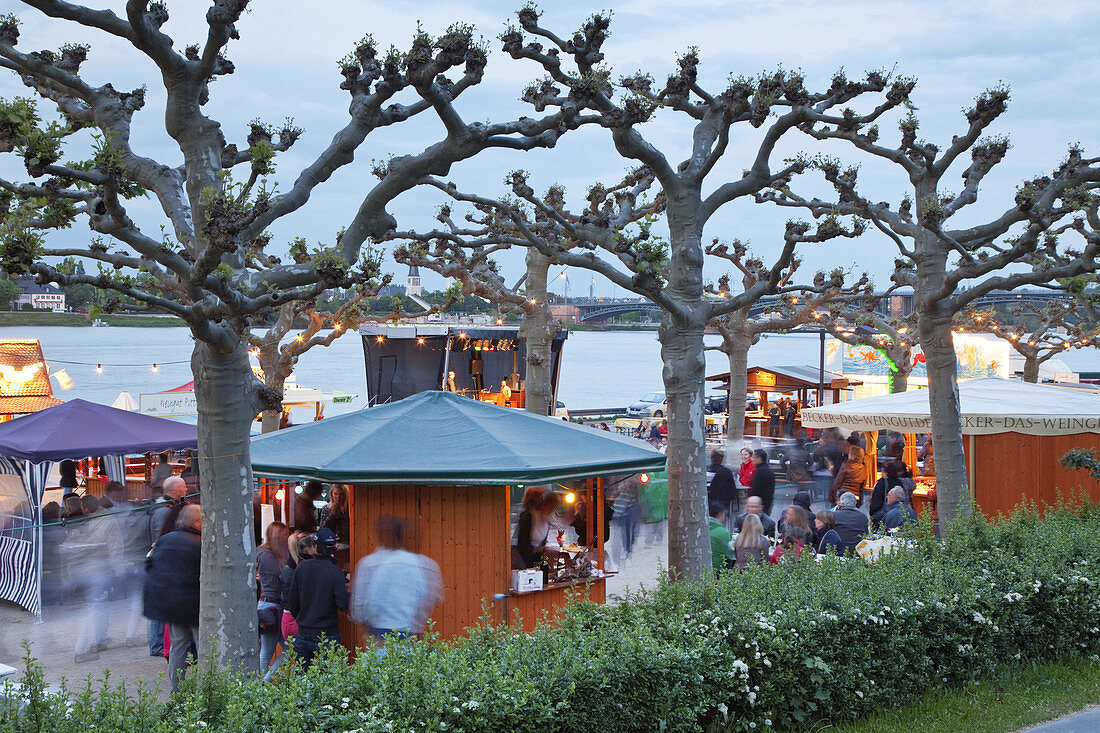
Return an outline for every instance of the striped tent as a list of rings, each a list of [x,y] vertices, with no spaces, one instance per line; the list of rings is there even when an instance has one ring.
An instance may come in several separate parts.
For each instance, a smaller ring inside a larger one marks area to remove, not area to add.
[[[104,456],[108,479],[125,481],[124,456],[175,449],[193,449],[197,447],[196,426],[139,414],[77,399],[0,424],[0,473],[18,477],[21,489],[12,489],[10,483],[0,486],[0,599],[11,600],[41,618],[42,537],[41,502],[53,463],[66,459],[82,459],[91,456]]]

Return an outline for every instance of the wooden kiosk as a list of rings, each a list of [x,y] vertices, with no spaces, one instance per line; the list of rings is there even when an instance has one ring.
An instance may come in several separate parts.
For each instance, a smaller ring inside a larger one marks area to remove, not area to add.
[[[1060,387],[993,378],[984,378],[958,382],[968,483],[976,503],[987,516],[1010,511],[1022,501],[1031,500],[1039,504],[1055,504],[1060,493],[1067,497],[1073,492],[1082,492],[1095,502],[1100,500],[1100,483],[1084,472],[1064,469],[1057,459],[1070,448],[1100,448],[1100,397]],[[915,434],[931,434],[931,418],[926,389],[849,401],[842,404],[804,410],[803,424],[816,428],[837,427],[849,430],[900,432],[906,436],[906,464],[915,465]],[[935,487],[932,475],[919,477],[914,505],[920,510],[919,499]]]
[[[391,403],[260,436],[251,442],[254,474],[288,481],[308,479],[349,484],[350,568],[377,548],[376,518],[387,513],[406,520],[411,529],[406,548],[434,559],[441,571],[446,599],[433,613],[436,629],[445,640],[462,634],[482,616],[487,603],[497,621],[514,623],[529,631],[545,611],[552,618],[574,592],[600,603],[604,602],[603,539],[593,528],[603,527],[603,477],[664,469],[666,457],[637,440],[448,393],[431,390]],[[515,495],[530,485],[545,486],[584,502],[592,521],[585,542],[595,558],[594,577],[552,585],[542,590],[519,594],[512,590],[512,547]],[[341,627],[342,641],[349,647],[365,645],[358,629],[344,620]]]
[[[832,397],[827,403],[839,403],[841,391],[864,383],[860,380],[826,370],[822,373],[818,368],[807,366],[752,366],[747,371],[747,394],[759,393],[760,397],[758,412],[746,413],[745,436],[766,436],[770,394],[794,393],[800,406],[806,406],[809,402],[809,396],[816,393],[820,386]],[[706,381],[725,382],[714,387],[727,391],[727,406],[730,387],[730,372],[706,377]],[[795,431],[802,427],[800,414],[795,420]]]

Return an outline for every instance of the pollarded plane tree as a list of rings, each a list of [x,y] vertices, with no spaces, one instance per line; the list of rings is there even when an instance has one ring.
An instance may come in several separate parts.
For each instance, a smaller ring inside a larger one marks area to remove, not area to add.
[[[918,362],[924,356],[913,353],[916,342],[916,317],[914,312],[907,316],[885,316],[874,310],[863,309],[856,313],[828,309],[814,319],[835,338],[848,345],[869,347],[879,353],[886,362],[889,393],[904,392],[908,390],[908,380]]]
[[[706,515],[704,417],[704,328],[717,306],[708,302],[703,285],[704,229],[713,216],[726,205],[787,181],[805,168],[798,160],[773,171],[772,158],[778,140],[797,126],[866,94],[884,92],[879,109],[887,110],[906,102],[911,84],[874,71],[861,81],[853,81],[838,73],[829,88],[817,93],[807,89],[801,74],[779,71],[754,78],[732,78],[718,91],[707,90],[699,77],[699,55],[693,48],[680,57],[677,71],[660,86],[646,73],[637,73],[614,82],[600,47],[583,34],[564,39],[540,25],[538,13],[530,7],[519,14],[520,25],[504,35],[505,50],[517,58],[535,59],[547,69],[549,77],[528,91],[534,95],[554,97],[559,90],[584,85],[590,92],[590,109],[596,112],[620,156],[650,171],[667,205],[668,253],[660,287],[663,316],[660,330],[665,388],[669,409],[670,564],[675,572],[690,579],[704,575],[709,547]],[[737,130],[760,129],[754,136],[755,152],[738,167],[739,177],[713,181],[711,189],[703,191],[708,178],[724,159]],[[658,142],[656,135],[643,134],[643,124],[661,114],[688,122],[690,138]],[[617,273],[632,291],[645,294],[657,290],[655,273]],[[769,291],[769,279],[752,292],[738,295],[720,307],[736,308]],[[601,272],[611,268],[579,254],[573,254],[583,265]],[[661,148],[667,144],[667,150],[689,150],[685,158],[675,163]],[[572,57],[579,76],[564,70],[561,57]]]
[[[669,244],[653,233],[654,219],[665,207],[664,191],[647,195],[658,179],[645,167],[630,172],[619,184],[612,186],[595,185],[587,191],[587,206],[576,214],[566,209],[565,190],[553,185],[545,195],[536,195],[523,171],[510,175],[511,198],[503,200],[462,192],[452,185],[435,182],[450,197],[492,217],[495,230],[486,244],[503,239],[515,246],[531,246],[561,266],[580,267],[602,274],[616,285],[653,300],[666,313],[662,336],[664,343],[693,342],[680,333],[669,334],[670,328],[685,328],[699,312],[705,316],[699,331],[699,350],[702,357],[702,327],[709,321],[755,301],[764,295],[783,291],[782,278],[799,244],[824,242],[839,236],[854,236],[854,227],[846,228],[833,217],[816,228],[801,222],[787,222],[783,245],[775,263],[761,272],[760,280],[746,291],[720,299],[707,295],[689,315],[682,299],[671,289]],[[691,410],[672,411],[670,395],[669,435],[680,435],[676,451],[669,441],[670,519],[669,545],[670,567],[680,578],[703,573],[709,566],[710,541],[698,546],[696,520],[705,516],[705,482],[694,481],[695,454],[705,450],[701,412],[697,426],[682,424],[695,419]],[[663,373],[666,388],[673,385],[687,403],[690,394],[701,400],[703,371],[695,375],[687,354],[673,360],[666,350]],[[450,239],[464,236],[441,230],[421,237]]]
[[[502,213],[483,205],[466,214],[464,223],[455,222],[451,205],[443,204],[436,215],[443,228],[428,232],[402,231],[390,235],[400,242],[393,250],[393,258],[400,263],[424,267],[456,281],[463,296],[474,295],[496,304],[503,315],[517,313],[522,317],[518,335],[526,348],[525,410],[542,415],[553,414],[554,398],[552,386],[552,341],[562,326],[550,311],[547,288],[548,272],[553,260],[534,248],[526,248],[526,240],[514,234],[511,220],[502,217]],[[493,256],[514,246],[525,247],[525,272],[514,285],[508,286]],[[449,187],[437,178],[426,178],[423,183],[446,191]]]
[[[1041,365],[1072,348],[1094,347],[1100,345],[1100,322],[1090,319],[1090,311],[1094,316],[1096,312],[1075,299],[1065,300],[1051,299],[1042,307],[1022,306],[1009,308],[1008,317],[994,309],[970,310],[957,316],[955,320],[956,328],[961,331],[994,335],[1006,341],[1023,359],[1023,381],[1038,383]]]
[[[1089,238],[1078,252],[1064,245],[1057,236],[1066,229],[1059,223],[1094,204],[1090,191],[1100,179],[1100,167],[1075,147],[1051,175],[1025,181],[1003,213],[980,225],[951,228],[951,219],[978,200],[979,186],[993,168],[1004,159],[1010,145],[1005,137],[982,137],[991,124],[1005,112],[1009,95],[1006,88],[995,88],[982,93],[966,112],[967,128],[944,147],[918,139],[918,122],[911,108],[899,124],[901,138],[895,147],[880,142],[878,127],[846,108],[839,114],[812,112],[799,129],[818,141],[840,141],[901,169],[909,188],[897,209],[864,196],[858,189],[857,168],[844,168],[834,160],[820,158],[812,161],[838,193],[835,201],[803,197],[787,186],[777,186],[757,198],[807,209],[817,215],[847,213],[868,218],[899,252],[893,279],[898,285],[913,287],[917,338],[927,362],[940,517],[946,522],[972,509],[967,484],[956,379],[957,362],[952,340],[953,318],[987,292],[1040,284],[1096,270],[1098,247]],[[946,190],[942,181],[955,164],[969,152],[970,162],[961,172],[962,188],[957,194]],[[1082,219],[1069,228],[1084,231],[1086,221]]]
[[[780,296],[772,310],[753,316],[749,312],[756,303],[750,303],[711,319],[709,323],[722,337],[722,343],[708,348],[726,353],[729,366],[729,393],[727,429],[727,456],[736,456],[743,444],[746,408],[748,357],[750,348],[767,332],[791,330],[814,320],[824,308],[831,306],[851,308],[875,302],[872,284],[866,274],[853,283],[845,284],[846,274],[842,269],[815,273],[810,284],[799,284],[793,281],[801,260],[793,256],[782,272],[778,283]],[[771,272],[763,260],[752,255],[745,244],[737,240],[727,244],[715,239],[705,250],[708,255],[721,259],[733,266],[740,276],[742,290],[747,291],[771,277]],[[729,273],[720,276],[716,287],[709,287],[708,291],[724,300],[731,296]],[[864,224],[858,221],[851,229],[836,228],[836,235],[856,237],[864,232]]]
[[[586,122],[583,86],[552,98],[527,95],[538,115],[500,122],[465,122],[456,105],[458,98],[482,80],[488,57],[468,26],[453,26],[437,38],[418,31],[407,50],[380,54],[367,36],[340,62],[341,86],[349,95],[349,116],[327,146],[278,194],[270,182],[275,154],[290,147],[303,133],[290,123],[276,130],[253,124],[245,146],[230,143],[207,107],[214,90],[210,82],[235,71],[225,52],[248,0],[214,0],[206,5],[206,39],[179,51],[167,33],[169,15],[164,3],[129,0],[122,15],[60,0],[25,0],[25,4],[59,23],[70,22],[99,33],[108,42],[133,46],[167,95],[163,129],[179,149],[171,161],[154,159],[131,140],[145,100],[144,88],[128,92],[84,77],[80,68],[90,48],[71,44],[57,51],[20,51],[18,20],[9,14],[0,19],[0,66],[13,71],[40,100],[58,108],[48,121],[33,100],[4,101],[0,116],[0,150],[21,157],[27,180],[0,182],[4,192],[0,263],[6,271],[64,285],[87,283],[183,318],[195,338],[192,365],[197,392],[200,460],[204,491],[200,646],[204,657],[214,650],[223,663],[255,668],[257,638],[251,521],[253,488],[248,445],[251,422],[258,412],[279,406],[279,396],[258,382],[249,366],[246,335],[252,319],[292,301],[313,298],[328,289],[355,287],[374,275],[370,257],[360,263],[363,243],[396,228],[388,205],[427,175],[445,175],[454,164],[489,149],[526,150],[553,146],[562,134]],[[437,140],[422,150],[394,157],[373,169],[379,180],[363,184],[361,205],[349,216],[337,244],[308,253],[308,260],[284,263],[263,251],[269,226],[302,209],[336,171],[351,163],[370,133],[426,114],[442,128]],[[148,191],[163,210],[165,234],[149,235],[127,214],[126,201]],[[79,220],[112,239],[110,244],[76,245],[62,230]],[[63,273],[49,262],[64,255],[82,258],[101,266],[96,274]],[[93,146],[94,156],[85,160],[65,156],[65,144],[78,140]]]

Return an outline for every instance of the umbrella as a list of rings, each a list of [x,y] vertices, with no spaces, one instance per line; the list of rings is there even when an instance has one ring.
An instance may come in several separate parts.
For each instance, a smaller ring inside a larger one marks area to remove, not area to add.
[[[111,406],[118,409],[134,412],[138,411],[139,407],[138,402],[126,391],[122,391],[114,401]]]

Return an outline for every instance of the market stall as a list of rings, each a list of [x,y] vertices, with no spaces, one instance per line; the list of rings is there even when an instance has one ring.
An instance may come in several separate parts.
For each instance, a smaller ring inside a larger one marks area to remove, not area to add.
[[[958,382],[968,482],[977,505],[988,515],[1007,512],[1026,499],[1042,504],[1054,504],[1060,492],[1084,491],[1093,501],[1100,501],[1100,483],[1083,472],[1064,469],[1057,460],[1070,448],[1100,448],[1100,396],[1063,388],[995,378],[985,378]],[[836,427],[846,430],[899,432],[905,436],[907,465],[915,467],[917,436],[932,433],[927,390],[918,390],[857,400],[803,411],[803,425],[819,428]],[[926,458],[915,500],[934,488],[934,462]],[[868,445],[874,444],[869,434]]]
[[[777,396],[786,395],[797,402],[799,413],[795,421],[795,430],[803,427],[800,416],[801,409],[811,403],[811,398],[821,385],[831,398],[825,403],[840,403],[842,391],[861,384],[861,380],[809,366],[754,366],[747,369],[747,396],[759,395],[758,410],[746,412],[745,436],[766,436],[770,402],[775,402]],[[729,371],[721,374],[706,377],[707,381],[719,382],[715,389],[724,389],[727,393],[727,406],[729,394]]]
[[[642,442],[604,431],[464,398],[453,393],[429,391],[397,401],[254,438],[252,444],[253,471],[259,476],[296,481],[309,479],[350,484],[350,565],[377,548],[375,523],[381,515],[393,515],[418,528],[407,548],[435,559],[443,576],[445,600],[433,613],[437,631],[446,639],[460,634],[483,614],[483,603],[490,602],[498,621],[516,622],[517,613],[524,629],[531,629],[545,610],[552,615],[566,602],[568,591],[578,591],[595,602],[604,602],[603,559],[603,491],[605,478],[664,468],[665,457]],[[557,577],[556,569],[543,588],[522,593],[513,587],[512,545],[518,498],[528,486],[543,486],[585,505],[586,516],[593,518],[576,548],[561,548],[574,557],[584,554],[591,562],[582,578]],[[340,629],[345,642],[364,641],[346,621]]]
[[[60,404],[61,400],[53,397],[48,369],[38,340],[14,339],[0,339],[0,422],[8,421],[19,415],[33,413]]]
[[[109,480],[125,481],[124,456],[177,449],[195,449],[197,444],[196,426],[147,416],[76,399],[0,424],[0,473],[18,476],[22,491],[17,495],[0,495],[0,566],[0,598],[12,601],[39,616],[41,612],[41,503],[52,464],[66,459],[77,460],[93,456],[104,457]]]

